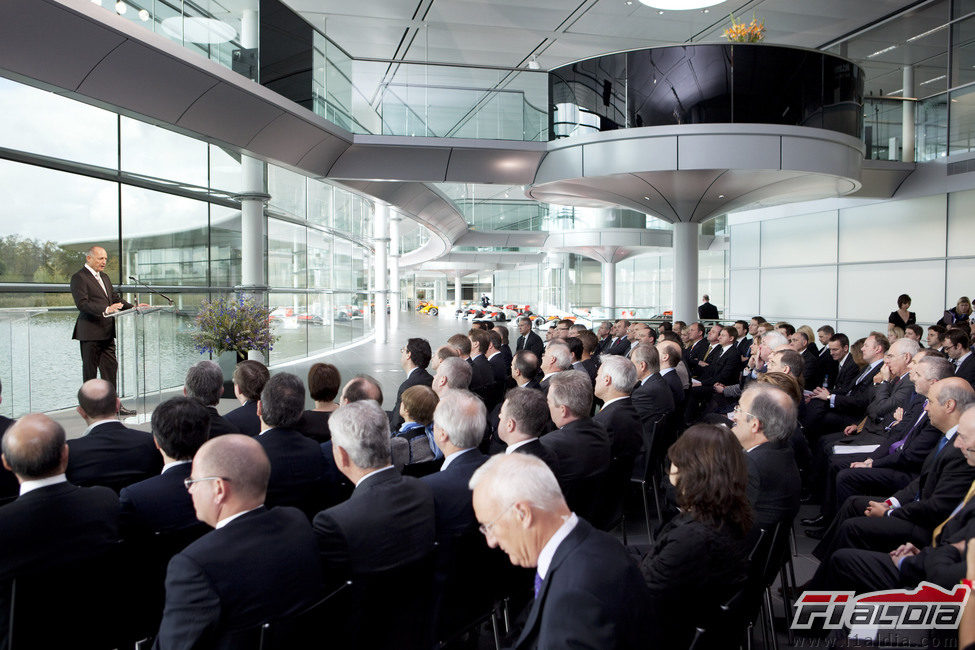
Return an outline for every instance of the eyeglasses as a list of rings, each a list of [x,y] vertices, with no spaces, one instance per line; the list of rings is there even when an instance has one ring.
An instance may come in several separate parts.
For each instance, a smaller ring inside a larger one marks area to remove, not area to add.
[[[746,416],[754,418],[754,415],[742,409],[739,404],[736,404],[732,412],[736,419],[742,414],[746,415]]]
[[[217,476],[208,476],[210,477],[192,478],[188,478],[184,479],[184,485],[187,490],[189,490],[193,484],[199,482],[204,481],[217,480],[230,481],[230,479],[225,477]]]
[[[491,534],[492,527],[516,504],[512,503],[504,509],[500,515],[490,522],[486,524],[479,525],[479,529],[481,533],[487,537]]]

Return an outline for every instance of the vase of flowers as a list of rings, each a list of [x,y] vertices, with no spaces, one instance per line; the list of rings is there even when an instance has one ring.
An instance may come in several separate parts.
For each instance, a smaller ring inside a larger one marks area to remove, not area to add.
[[[764,20],[757,20],[754,16],[749,23],[736,19],[732,13],[730,14],[732,25],[723,32],[723,36],[728,40],[732,42],[743,43],[757,43],[763,40],[765,35],[765,25]]]
[[[241,295],[234,297],[224,297],[203,301],[195,319],[198,330],[193,336],[194,348],[202,354],[209,353],[218,359],[226,380],[230,379],[237,363],[246,359],[248,350],[258,350],[266,355],[277,338],[271,334],[270,323],[270,310],[263,304]]]

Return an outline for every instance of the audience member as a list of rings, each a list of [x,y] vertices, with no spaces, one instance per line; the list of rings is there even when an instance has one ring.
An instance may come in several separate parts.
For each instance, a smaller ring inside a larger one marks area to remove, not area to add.
[[[413,386],[431,386],[434,378],[427,370],[432,356],[430,343],[426,340],[421,338],[409,338],[405,346],[400,349],[400,365],[406,374],[406,378],[399,386],[395,403],[393,409],[389,413],[391,429],[396,431],[403,423],[400,414],[400,405],[403,392]]]
[[[211,419],[210,430],[210,438],[230,433],[239,433],[226,419],[220,416],[216,408],[224,391],[223,373],[219,366],[211,361],[204,360],[198,362],[188,369],[184,382],[184,395],[197,399],[209,410]]]
[[[294,428],[298,432],[320,443],[327,442],[330,438],[328,423],[331,413],[338,408],[338,404],[334,401],[341,385],[341,379],[339,371],[334,365],[326,363],[314,363],[307,374],[309,395],[315,404],[315,408],[311,410],[304,410]]]
[[[563,341],[555,341],[550,343],[541,359],[541,369],[544,374],[544,378],[540,381],[540,389],[547,394],[552,379],[560,373],[572,369],[572,357],[568,346]],[[592,384],[590,379],[590,393],[592,388]]]
[[[342,405],[359,401],[368,400],[374,401],[381,407],[384,400],[382,389],[378,381],[374,378],[365,374],[358,374],[346,383],[343,389],[340,401]]]
[[[543,460],[558,477],[558,461],[554,454],[544,447],[539,439],[548,429],[551,420],[545,396],[539,391],[528,388],[521,387],[508,390],[499,414],[498,436],[506,445],[504,454],[521,453],[533,455]]]
[[[516,352],[524,350],[530,351],[539,358],[544,354],[544,343],[539,335],[533,331],[531,318],[524,316],[520,316],[517,320],[517,326],[520,335],[516,343]]]
[[[470,384],[473,372],[469,363],[458,357],[446,359],[441,363],[436,372],[432,386],[432,389],[441,397],[447,389],[456,389],[467,390]]]
[[[659,373],[660,367],[659,354],[655,346],[647,345],[639,345],[632,353],[630,359],[631,365],[635,365],[636,377],[636,382],[631,392],[632,405],[644,426],[648,426],[662,418],[671,416],[675,411],[675,405],[671,388]]]
[[[964,330],[953,328],[946,332],[944,344],[944,350],[955,366],[955,376],[962,378],[970,384],[975,383],[975,358],[971,351],[971,341],[969,335]]]
[[[926,342],[928,348],[934,349],[939,351],[943,351],[947,330],[944,326],[938,325],[928,326]]]
[[[511,368],[511,375],[515,382],[517,387],[522,387],[534,389],[541,391],[541,387],[537,377],[539,370],[539,359],[534,353],[527,350],[521,350],[514,355]]]
[[[241,406],[227,413],[224,417],[231,427],[243,434],[254,437],[260,433],[260,421],[256,413],[257,402],[264,387],[270,376],[268,369],[264,364],[254,360],[246,360],[237,364],[233,373],[233,380],[235,396]]]
[[[403,423],[397,431],[393,433],[390,442],[391,463],[400,470],[407,465],[436,460],[443,457],[434,440],[432,428],[434,411],[440,400],[433,389],[425,386],[413,386],[403,392],[399,414]]]
[[[630,326],[630,322],[625,319],[620,319],[612,326],[611,331],[612,340],[603,348],[602,354],[607,354],[626,355],[631,346],[627,336],[627,332]]]
[[[970,300],[967,296],[961,296],[954,307],[945,311],[942,317],[937,324],[949,327],[957,323],[967,322],[972,317],[972,304]]]
[[[617,356],[608,356],[600,366],[596,379],[595,396],[603,400],[603,405],[593,419],[605,429],[610,437],[612,457],[619,460],[628,477],[632,472],[633,463],[642,446],[642,433],[644,425],[640,415],[634,406],[631,394],[637,383],[637,373],[633,362]],[[666,385],[662,383],[662,389],[669,394]],[[650,346],[641,345],[639,349]]]
[[[456,349],[448,345],[444,345],[439,347],[433,355],[430,367],[434,372],[436,372],[441,362],[446,358],[459,356]]]

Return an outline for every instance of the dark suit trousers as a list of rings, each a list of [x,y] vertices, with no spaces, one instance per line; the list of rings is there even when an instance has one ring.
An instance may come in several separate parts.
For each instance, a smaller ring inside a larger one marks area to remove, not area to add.
[[[82,361],[83,381],[96,378],[98,374],[105,380],[116,386],[118,364],[116,356],[116,348],[114,339],[91,341],[80,341],[80,346]]]
[[[900,573],[887,552],[856,549],[840,549],[827,561],[820,564],[813,578],[805,588],[807,591],[816,590],[851,590],[859,593],[900,588]]]
[[[842,504],[850,497],[862,494],[882,494],[891,495],[908,485],[914,479],[912,475],[898,470],[885,468],[860,468],[852,469],[848,467],[838,472],[835,479],[835,504]]]
[[[931,531],[917,526],[909,521],[896,517],[868,517],[863,514],[867,507],[869,501],[883,501],[887,496],[874,497],[855,496],[846,500],[826,532],[823,539],[812,554],[823,563],[841,548],[853,548],[880,551],[889,551],[906,542],[911,542],[920,548],[930,543]]]

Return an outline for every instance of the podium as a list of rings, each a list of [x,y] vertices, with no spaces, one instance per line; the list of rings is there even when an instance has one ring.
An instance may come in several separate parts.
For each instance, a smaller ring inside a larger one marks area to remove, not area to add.
[[[118,392],[121,399],[128,401],[135,397],[137,416],[125,419],[134,424],[149,421],[151,411],[161,402],[164,389],[182,385],[186,369],[178,360],[186,357],[182,352],[184,347],[192,347],[185,337],[180,337],[180,311],[174,306],[159,306],[135,307],[108,315],[116,321],[116,346],[119,365]]]

